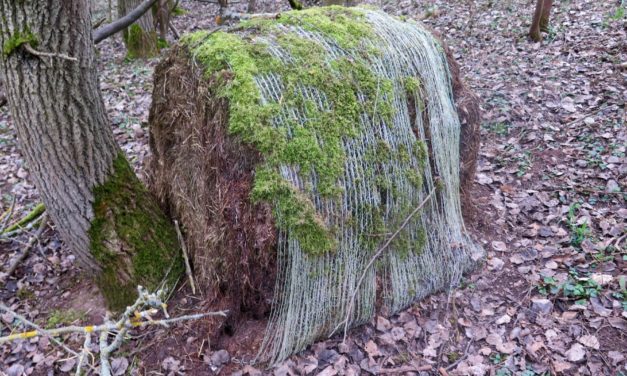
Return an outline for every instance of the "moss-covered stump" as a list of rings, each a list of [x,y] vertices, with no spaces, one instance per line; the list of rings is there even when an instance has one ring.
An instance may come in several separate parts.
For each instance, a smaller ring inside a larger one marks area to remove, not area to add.
[[[351,327],[367,321],[380,304],[395,312],[427,294],[455,283],[482,251],[464,233],[459,189],[468,190],[473,178],[478,146],[478,106],[475,97],[462,85],[459,70],[440,41],[417,23],[403,21],[370,9],[329,7],[283,13],[275,19],[252,19],[226,30],[202,31],[186,36],[157,68],[151,113],[151,186],[170,213],[184,224],[187,244],[192,253],[196,274],[211,300],[230,307],[236,315],[246,312],[258,317],[271,312],[261,355],[271,362],[283,359],[316,339],[331,334],[348,316]],[[373,269],[365,268],[375,252],[407,222]],[[355,309],[347,313],[353,291],[357,291]],[[424,200],[426,204],[417,216],[409,216]],[[365,272],[364,284],[357,282]]]

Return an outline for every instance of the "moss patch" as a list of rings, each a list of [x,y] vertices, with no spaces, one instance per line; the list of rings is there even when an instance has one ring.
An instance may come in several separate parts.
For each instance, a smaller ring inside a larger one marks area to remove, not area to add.
[[[96,278],[110,309],[120,310],[135,301],[137,285],[141,285],[151,290],[157,289],[167,275],[166,286],[173,287],[183,271],[177,236],[172,225],[149,193],[135,175],[124,156],[120,154],[113,163],[113,170],[108,180],[103,184],[94,188],[95,201],[93,205],[94,217],[89,233],[91,253],[102,267],[102,273]]]
[[[3,56],[7,57],[12,54],[15,50],[24,44],[29,44],[33,47],[36,47],[38,43],[38,40],[28,27],[25,27],[24,30],[15,32],[4,42],[3,47]]]
[[[353,8],[327,7],[282,13],[279,19],[253,19],[242,22],[237,28],[242,33],[213,32],[200,31],[184,37],[182,43],[187,46],[195,60],[202,64],[208,77],[222,82],[218,95],[229,100],[229,132],[258,149],[264,155],[264,161],[256,171],[252,197],[253,201],[267,201],[273,204],[277,227],[291,232],[299,241],[302,249],[309,254],[319,254],[335,250],[333,231],[316,212],[313,203],[301,192],[279,175],[279,165],[297,166],[302,176],[315,174],[317,193],[329,200],[339,199],[344,189],[338,182],[343,173],[346,156],[342,141],[360,134],[360,116],[366,114],[376,120],[390,124],[394,113],[392,102],[393,81],[375,74],[371,68],[373,55],[368,47],[376,43],[376,37],[362,10]],[[261,77],[275,73],[283,85],[282,96],[278,101],[262,103],[255,77]],[[353,57],[330,57],[323,45],[316,41],[301,36],[288,27],[293,25],[324,36],[327,42],[346,50],[354,50]],[[409,158],[409,149],[398,151],[399,155],[392,155],[389,146],[378,145],[372,156],[373,160],[396,158]],[[271,54],[267,43],[268,39],[291,56],[289,63],[279,60]],[[321,94],[327,100],[322,105],[311,100],[311,91]]]
[[[144,58],[156,56],[159,51],[157,36],[155,31],[145,31],[139,25],[135,23],[125,30],[123,34],[125,43],[127,50],[127,58],[129,59]]]

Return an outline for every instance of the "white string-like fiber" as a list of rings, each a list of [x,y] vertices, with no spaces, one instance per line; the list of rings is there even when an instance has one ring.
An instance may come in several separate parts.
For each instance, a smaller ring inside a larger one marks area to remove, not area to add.
[[[277,249],[277,277],[272,312],[260,352],[260,359],[273,363],[284,359],[318,339],[332,334],[345,320],[351,297],[357,288],[356,300],[348,321],[351,327],[367,322],[374,314],[378,285],[381,289],[382,303],[392,312],[396,312],[428,294],[455,284],[482,251],[464,232],[459,193],[459,156],[460,124],[453,100],[450,75],[444,51],[437,40],[419,24],[402,21],[375,10],[361,9],[362,15],[376,38],[365,38],[357,48],[344,48],[327,33],[296,24],[277,24],[278,29],[322,46],[330,70],[332,61],[343,58],[368,62],[368,68],[378,80],[392,82],[392,90],[356,94],[364,104],[365,98],[375,96],[373,108],[363,109],[357,135],[341,139],[346,156],[342,173],[337,183],[342,192],[340,198],[329,198],[318,194],[318,176],[315,170],[304,174],[296,165],[283,165],[279,167],[281,177],[309,199],[328,228],[332,228],[337,241],[337,251],[313,255],[303,251],[297,237],[288,229],[279,229]],[[387,239],[387,234],[371,234],[377,226],[373,208],[379,209],[387,232],[393,233],[413,210],[433,191],[437,192],[390,246],[374,267],[366,270],[366,266],[377,250]],[[280,103],[286,92],[278,73],[263,73],[254,78],[263,103]],[[305,110],[296,106],[283,106],[273,118],[273,125],[292,136],[291,124],[306,124]],[[274,57],[288,65],[293,61],[290,52],[274,39],[270,32],[252,37],[256,43],[263,44]],[[429,147],[423,158],[408,152],[406,157],[373,160],[369,153],[383,143],[392,155],[415,148],[421,142]],[[321,90],[301,85],[300,94],[322,111],[336,107]],[[393,107],[392,117],[380,113],[378,103]],[[407,78],[413,78],[421,83],[408,93]],[[407,175],[411,170],[421,175],[422,183],[418,184]],[[377,235],[378,245],[364,240]],[[357,287],[359,278],[365,272],[364,282]],[[379,188],[382,179],[389,188]]]

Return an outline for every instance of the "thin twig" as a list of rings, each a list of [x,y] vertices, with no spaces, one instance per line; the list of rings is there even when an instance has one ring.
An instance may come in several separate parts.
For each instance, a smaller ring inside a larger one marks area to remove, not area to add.
[[[26,51],[33,55],[40,57],[57,58],[61,59],[75,62],[79,60],[78,59],[64,54],[58,53],[51,53],[39,51],[34,49],[29,43],[26,43],[22,45]]]
[[[19,229],[24,226],[35,221],[37,219],[45,212],[45,206],[43,203],[39,203],[29,212],[22,218],[12,225],[8,227],[2,232],[0,232],[0,235],[6,235],[9,233]]]
[[[35,331],[27,332],[22,333],[3,337],[0,337],[0,344],[7,342],[6,338],[11,337],[15,337],[10,340],[21,338],[31,338],[30,333],[38,333],[37,336],[44,336],[48,338],[55,343],[60,346],[67,352],[75,356],[80,355],[74,351],[55,338],[44,329],[27,319],[23,316],[15,312],[5,305],[4,303],[0,302],[0,309],[11,314],[15,318],[19,321],[35,329]]]
[[[85,337],[83,348],[78,358],[78,362],[76,370],[75,376],[80,376],[82,371],[83,364],[87,355],[91,355],[90,349],[91,341],[91,335],[87,334]]]
[[[354,289],[350,299],[348,309],[346,315],[345,320],[338,325],[338,327],[344,324],[344,329],[343,342],[345,342],[347,335],[349,323],[357,293],[369,269],[383,252],[387,249],[392,242],[409,223],[412,217],[417,214],[430,199],[433,195],[435,191],[435,187],[425,198],[405,219],[397,230],[388,239],[383,246],[380,247],[370,260],[364,269]],[[335,332],[336,328],[333,332]]]
[[[565,124],[564,125],[565,127],[569,127],[585,119],[586,118],[596,114],[601,111],[607,108],[608,107],[601,107],[586,114],[580,117]]]
[[[468,357],[468,352],[470,347],[474,340],[475,339],[471,338],[468,343],[465,349],[464,354],[463,356],[453,363],[446,368],[445,371],[448,371],[452,369]]]
[[[43,213],[39,227],[36,233],[32,236],[30,238],[25,248],[22,253],[17,256],[11,263],[2,277],[0,277],[0,282],[6,281],[15,271],[20,264],[28,255],[30,251],[38,241],[46,227],[48,219],[47,213]]]
[[[170,324],[188,320],[194,320],[209,316],[227,316],[228,311],[221,311],[188,315],[172,318],[168,315],[166,304],[162,301],[165,291],[161,290],[156,293],[150,293],[142,287],[138,286],[138,297],[134,304],[126,308],[120,319],[115,323],[106,316],[104,324],[93,326],[70,326],[47,330],[43,329],[12,310],[0,302],[0,309],[9,313],[19,321],[34,328],[35,330],[8,335],[0,338],[0,344],[14,340],[45,336],[62,346],[67,352],[78,358],[77,374],[79,374],[86,356],[90,354],[89,347],[92,333],[99,333],[100,361],[100,376],[111,376],[111,366],[109,360],[110,355],[120,347],[129,330],[133,328],[142,328],[147,326],[158,325],[166,327]],[[82,333],[86,336],[81,353],[77,353],[53,337],[68,333]],[[166,318],[159,320],[154,320],[150,317],[159,312],[160,308]],[[111,332],[115,332],[115,338],[109,344],[109,336]],[[148,309],[140,311],[141,307],[148,307]],[[89,363],[90,368],[95,369]]]
[[[188,277],[192,290],[192,294],[196,295],[196,289],[194,281],[194,277],[191,268],[187,252],[186,244],[179,227],[178,221],[175,220],[174,223],[177,234],[182,250],[185,265],[186,273]]]

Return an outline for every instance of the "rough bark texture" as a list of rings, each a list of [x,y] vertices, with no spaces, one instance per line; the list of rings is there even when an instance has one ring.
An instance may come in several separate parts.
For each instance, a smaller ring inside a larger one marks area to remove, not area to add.
[[[148,11],[133,24],[123,32],[124,41],[130,58],[143,58],[155,56],[158,52],[157,33],[155,27],[154,17],[152,12]],[[118,0],[118,17],[121,18],[141,4],[143,0]]]
[[[175,232],[166,226],[167,220],[133,173],[114,140],[99,91],[91,32],[89,5],[83,1],[24,1],[0,0],[0,40],[3,50],[0,60],[0,68],[4,77],[8,99],[23,154],[43,201],[63,240],[75,254],[81,265],[95,275],[112,308],[118,308],[133,300],[137,283],[154,288],[161,280],[177,252]],[[55,57],[34,56],[25,49],[27,43],[40,51],[59,55]],[[155,223],[163,226],[165,233],[138,232],[154,227]],[[140,246],[144,243],[154,246],[154,257]],[[72,61],[61,55],[77,59]]]

